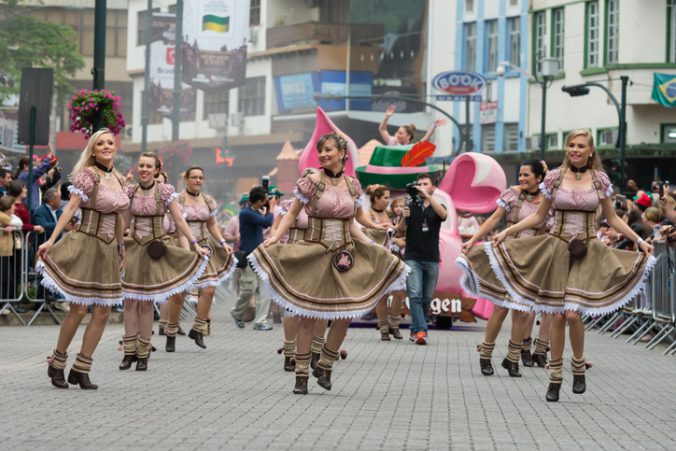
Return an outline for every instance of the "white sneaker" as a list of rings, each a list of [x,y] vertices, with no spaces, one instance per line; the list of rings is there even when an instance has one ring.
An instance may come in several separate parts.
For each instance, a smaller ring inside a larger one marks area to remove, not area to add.
[[[55,302],[53,305],[54,308],[63,312],[68,312],[70,311],[70,307],[68,303],[69,302]]]

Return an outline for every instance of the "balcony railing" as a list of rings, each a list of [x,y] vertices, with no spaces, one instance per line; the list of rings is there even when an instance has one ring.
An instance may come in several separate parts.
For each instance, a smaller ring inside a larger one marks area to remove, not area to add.
[[[351,34],[350,38],[353,45],[376,45],[383,40],[384,32],[384,26],[380,24],[364,24],[354,25],[313,22],[287,25],[267,29],[267,48],[283,47],[296,44],[327,44],[331,45],[348,43],[348,27]]]

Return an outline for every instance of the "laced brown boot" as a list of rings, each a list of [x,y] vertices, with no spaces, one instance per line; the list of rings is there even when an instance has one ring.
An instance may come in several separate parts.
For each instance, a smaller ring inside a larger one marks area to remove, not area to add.
[[[296,382],[293,391],[294,394],[303,394],[303,395],[308,393],[308,369],[310,361],[310,353],[301,354],[295,353],[295,362]]]
[[[136,354],[137,362],[136,367],[136,371],[146,371],[148,368],[148,363],[150,352],[150,339],[145,339],[139,336],[138,340],[138,344]]]
[[[477,346],[477,350],[480,354],[480,363],[481,373],[485,376],[490,376],[494,374],[494,370],[492,366],[491,360],[493,351],[496,343],[488,343],[484,341],[482,344]]]
[[[98,385],[92,383],[89,378],[89,373],[91,369],[92,359],[84,356],[82,354],[78,354],[75,362],[69,373],[68,382],[73,385],[79,385],[81,389],[90,390],[98,390]]]
[[[132,365],[136,360],[137,336],[136,335],[132,336],[123,336],[123,342],[124,356],[122,361],[119,366],[119,370],[126,370],[130,369]]]
[[[317,378],[317,383],[325,389],[330,391],[332,387],[331,378],[331,374],[332,370],[323,369],[319,366],[313,370],[313,376]]]
[[[204,335],[208,328],[206,320],[202,320],[198,318],[195,318],[192,329],[188,332],[188,337],[194,340],[196,345],[206,350],[206,346],[203,340]]]
[[[296,376],[296,382],[293,391],[294,394],[300,394],[304,395],[308,394],[308,376]]]
[[[52,385],[57,388],[64,389],[68,389],[68,384],[65,379],[64,371],[67,359],[67,353],[61,353],[55,349],[50,359],[49,358],[48,375],[51,380]]]
[[[399,328],[390,326],[389,329],[389,334],[391,334],[394,339],[398,340],[402,340],[403,338]]]

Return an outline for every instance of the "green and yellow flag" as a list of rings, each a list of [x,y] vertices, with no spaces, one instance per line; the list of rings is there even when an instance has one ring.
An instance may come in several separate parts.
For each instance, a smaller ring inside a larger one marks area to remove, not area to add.
[[[230,17],[221,17],[209,14],[202,17],[202,31],[211,31],[219,33],[224,33],[229,31],[229,27]]]
[[[654,81],[652,95],[653,100],[666,107],[676,107],[676,74],[654,73]]]

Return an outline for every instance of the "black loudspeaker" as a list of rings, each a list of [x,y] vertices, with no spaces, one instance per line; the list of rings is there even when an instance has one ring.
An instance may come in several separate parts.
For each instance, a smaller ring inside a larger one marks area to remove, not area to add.
[[[32,106],[36,107],[36,118],[35,135],[33,144],[38,145],[47,145],[49,142],[49,121],[51,106],[53,83],[53,69],[39,68],[24,68],[22,72],[19,111],[18,122],[19,120],[18,141],[19,144],[30,144],[30,111]]]

